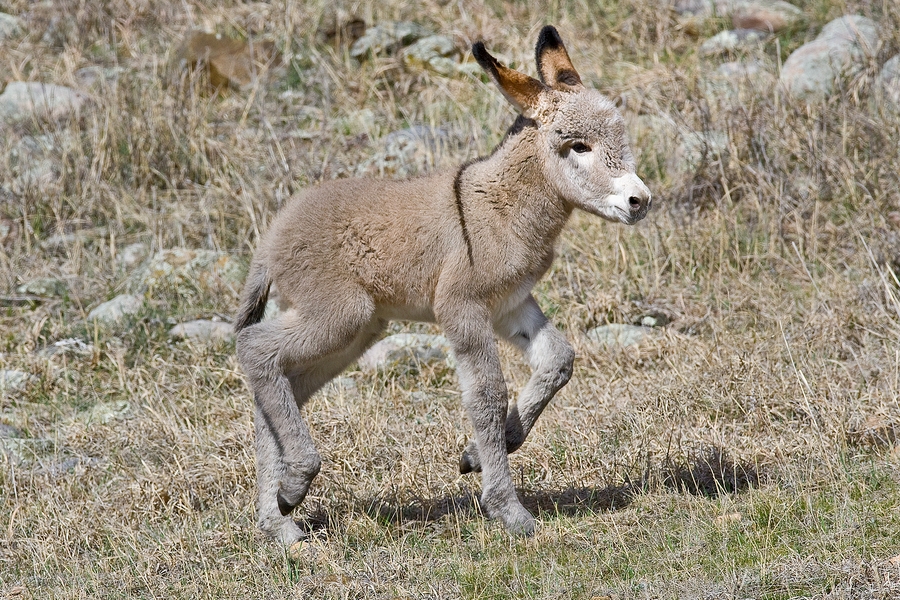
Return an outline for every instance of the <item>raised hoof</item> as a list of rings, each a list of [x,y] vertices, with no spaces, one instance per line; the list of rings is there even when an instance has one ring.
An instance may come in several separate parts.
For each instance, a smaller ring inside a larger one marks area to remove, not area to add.
[[[279,490],[277,493],[277,502],[279,510],[282,516],[287,516],[291,514],[293,510],[297,507],[299,503],[292,503],[285,499]]]
[[[481,467],[477,460],[473,460],[472,455],[467,450],[462,453],[459,463],[459,470],[461,474],[465,474],[473,472],[481,472]]]

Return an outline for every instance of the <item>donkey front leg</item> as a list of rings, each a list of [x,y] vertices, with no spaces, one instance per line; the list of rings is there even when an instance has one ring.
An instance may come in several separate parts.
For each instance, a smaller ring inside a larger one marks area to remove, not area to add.
[[[533,297],[529,296],[522,304],[496,322],[495,327],[498,334],[513,344],[523,352],[532,370],[532,375],[521,393],[517,403],[510,406],[506,420],[505,432],[507,453],[512,453],[522,445],[542,412],[555,395],[571,378],[575,354],[572,346],[544,315]],[[472,439],[463,453],[459,465],[462,474],[482,469],[478,443]]]
[[[509,531],[515,534],[531,535],[535,528],[534,518],[521,504],[516,495],[511,475],[506,448],[507,391],[487,310],[479,307],[455,323],[449,325],[444,322],[444,328],[453,346],[457,361],[464,406],[474,426],[475,438],[481,451],[482,489],[481,503],[489,517],[500,519]]]

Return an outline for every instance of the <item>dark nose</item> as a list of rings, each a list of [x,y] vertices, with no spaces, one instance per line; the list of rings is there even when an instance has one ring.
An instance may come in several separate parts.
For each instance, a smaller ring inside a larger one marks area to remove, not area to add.
[[[629,198],[629,207],[631,214],[635,215],[644,212],[649,209],[651,202],[650,194],[645,195],[634,195]]]

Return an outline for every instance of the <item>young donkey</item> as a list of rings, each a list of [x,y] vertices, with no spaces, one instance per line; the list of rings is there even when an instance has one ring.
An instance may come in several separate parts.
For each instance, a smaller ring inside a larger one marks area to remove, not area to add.
[[[598,92],[584,87],[555,28],[548,26],[541,30],[535,50],[540,81],[501,65],[479,41],[472,48],[475,58],[520,115],[493,153],[455,169],[404,181],[350,179],[327,182],[287,204],[263,239],[253,260],[236,323],[238,356],[255,395],[259,527],[288,546],[304,535],[289,515],[304,499],[321,462],[300,410],[312,394],[356,359],[395,317],[440,323],[456,354],[463,403],[476,432],[459,461],[460,472],[482,471],[482,506],[490,516],[500,519],[510,532],[528,535],[534,531],[535,520],[516,498],[507,455],[520,447],[548,402],[572,375],[573,348],[544,315],[529,291],[552,264],[554,242],[575,207],[618,223],[633,224],[646,216],[652,202],[649,190],[637,176],[623,121],[612,102]],[[517,401],[509,406],[494,334],[522,350],[534,372]],[[261,321],[269,291],[274,282],[287,309],[274,320]]]

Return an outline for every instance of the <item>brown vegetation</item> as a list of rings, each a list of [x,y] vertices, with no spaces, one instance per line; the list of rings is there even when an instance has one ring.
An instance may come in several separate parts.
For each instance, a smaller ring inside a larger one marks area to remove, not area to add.
[[[636,0],[537,4],[512,2],[366,2],[338,7],[368,24],[410,19],[453,38],[462,50],[483,38],[505,63],[533,74],[531,50],[521,44],[548,22],[557,24],[585,83],[615,96],[630,127],[640,174],[654,192],[654,210],[633,230],[577,216],[562,234],[557,262],[536,290],[541,307],[576,346],[575,374],[511,462],[524,506],[537,512],[543,528],[531,541],[512,540],[496,525],[477,517],[477,480],[456,474],[458,456],[469,436],[453,370],[435,363],[396,373],[370,374],[352,370],[307,405],[310,428],[323,451],[323,468],[304,505],[312,537],[301,560],[292,563],[255,528],[251,399],[230,344],[210,346],[168,339],[170,325],[191,318],[230,317],[237,305],[236,286],[196,287],[189,296],[155,289],[141,313],[124,327],[106,329],[84,322],[88,310],[129,287],[122,251],[138,241],[154,250],[181,247],[221,250],[247,259],[276,211],[296,191],[320,181],[355,175],[389,132],[420,124],[443,128],[454,141],[428,156],[433,168],[487,153],[513,119],[492,88],[464,74],[447,76],[406,66],[394,53],[352,61],[344,35],[323,43],[321,32],[340,30],[330,3],[8,1],[1,7],[24,21],[23,35],[0,41],[0,72],[6,80],[46,81],[79,88],[92,97],[89,108],[67,122],[30,121],[2,127],[0,147],[0,368],[32,374],[24,389],[0,395],[0,595],[55,597],[593,598],[767,597],[890,598],[900,593],[897,540],[900,536],[900,353],[900,149],[900,117],[876,100],[872,85],[884,61],[900,52],[900,10],[894,2],[797,1],[810,26],[772,37],[756,56],[772,70],[831,19],[847,13],[867,14],[881,25],[881,44],[866,66],[826,101],[808,106],[758,82],[725,98],[706,82],[718,64],[695,54],[699,43],[665,3]],[[271,40],[286,59],[284,75],[241,89],[212,95],[199,75],[170,69],[185,33],[206,27],[233,38]],[[635,323],[654,314],[672,322],[636,346],[610,350],[591,343],[584,332],[604,323]],[[38,185],[21,178],[18,141],[45,134],[53,142],[47,156],[57,170]],[[19,285],[47,275],[64,281],[65,293],[48,296],[16,291]],[[513,394],[529,376],[514,351],[501,355]],[[76,336],[89,345],[85,351],[47,351],[55,342]],[[714,18],[699,25],[704,37],[723,27]],[[394,330],[422,330],[401,322]]]

